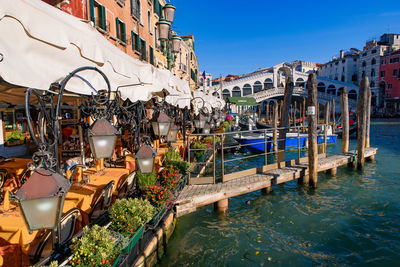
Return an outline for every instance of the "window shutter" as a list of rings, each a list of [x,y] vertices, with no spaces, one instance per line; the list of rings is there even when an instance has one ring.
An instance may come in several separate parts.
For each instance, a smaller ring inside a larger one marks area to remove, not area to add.
[[[121,21],[121,27],[122,25],[121,30],[121,40],[124,42],[126,42],[126,32],[125,23],[122,23]]]
[[[143,58],[146,62],[147,61],[146,48],[146,41],[143,41],[143,46],[144,44],[143,51]]]
[[[116,21],[116,36],[118,39],[120,34],[119,31],[119,20],[117,16]]]
[[[154,65],[153,53],[153,49],[150,45],[149,50],[149,60],[150,64],[153,64]]]
[[[140,39],[138,34],[136,34],[135,38],[136,36],[136,50],[139,52],[141,52],[141,46]]]
[[[90,0],[89,4],[90,14],[90,20],[94,23],[95,23],[94,8],[94,0]]]
[[[100,14],[101,12],[100,16],[101,16],[99,19],[101,24],[100,27],[104,30],[106,31],[107,30],[106,27],[106,17],[105,8],[104,6],[100,6],[100,12],[101,10]]]
[[[132,30],[131,32],[131,36],[132,50],[135,50],[135,34]]]

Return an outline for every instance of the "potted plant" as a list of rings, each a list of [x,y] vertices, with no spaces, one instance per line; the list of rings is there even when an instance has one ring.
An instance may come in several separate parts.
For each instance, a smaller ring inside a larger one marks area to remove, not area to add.
[[[8,146],[15,146],[24,144],[25,136],[23,135],[18,131],[13,131],[10,135],[6,137],[5,141],[5,145]]]
[[[159,211],[164,207],[170,196],[170,193],[167,188],[166,188],[161,185],[153,185],[145,188],[144,191],[143,198],[146,199]]]
[[[195,152],[194,150],[195,156],[198,162],[202,162],[204,161],[205,153],[206,155],[207,144],[205,144],[199,141],[196,141],[193,146],[193,149],[197,149],[196,150]]]
[[[171,168],[179,171],[180,174],[185,175],[189,173],[190,171],[190,164],[182,159],[181,155],[178,152],[171,148],[170,147],[167,153],[166,153],[163,161],[163,165],[168,168]]]
[[[153,185],[157,182],[157,178],[155,174],[156,173],[141,173],[139,169],[136,173],[137,184],[140,190],[142,190],[146,187]]]
[[[106,227],[101,227],[97,225],[93,225],[90,229],[87,225],[83,230],[83,236],[79,238],[74,238],[70,247],[74,257],[70,261],[71,266],[112,266],[119,253],[128,244],[128,240],[119,234],[106,229]]]
[[[170,168],[164,168],[159,174],[159,180],[161,185],[165,188],[170,191],[173,191],[179,182],[180,178],[180,174],[179,174],[178,170],[177,170]]]

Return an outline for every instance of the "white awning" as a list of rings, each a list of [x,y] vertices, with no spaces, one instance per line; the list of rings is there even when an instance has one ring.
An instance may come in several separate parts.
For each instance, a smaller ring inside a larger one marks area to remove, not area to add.
[[[165,89],[172,94],[179,94],[186,97],[190,97],[190,91],[188,83],[181,80],[173,75],[170,71],[158,69],[150,64],[144,63],[127,55],[108,41],[89,23],[74,17],[39,0],[14,0],[12,1],[2,1],[0,8],[0,49],[3,59],[0,63],[0,77],[8,83],[23,87],[29,87],[38,89],[47,90],[51,83],[61,81],[72,71],[80,67],[87,66],[96,67],[105,73],[109,80],[113,91],[117,90],[118,86],[133,85],[119,89],[123,98],[128,98],[134,102],[138,100],[146,101],[151,98],[153,92],[159,92]],[[93,88],[89,86],[82,79],[74,78],[69,82],[66,89],[72,92],[83,94],[91,94],[93,90],[106,89],[106,84],[100,75],[93,71],[86,71],[79,74],[84,80],[88,81]]]

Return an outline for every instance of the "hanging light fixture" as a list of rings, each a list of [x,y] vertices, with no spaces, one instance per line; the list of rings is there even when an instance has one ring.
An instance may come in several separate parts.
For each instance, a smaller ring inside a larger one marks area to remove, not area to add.
[[[158,36],[159,40],[168,40],[169,36],[169,32],[171,25],[172,24],[168,21],[164,19],[161,19],[156,23]]]
[[[70,187],[69,181],[60,174],[43,168],[38,168],[22,186],[16,194],[23,217],[29,231],[44,229],[55,229],[61,217],[62,213],[65,196]]]
[[[203,133],[206,134],[210,134],[210,124],[206,123],[203,129]]]
[[[171,123],[167,137],[167,141],[170,142],[176,142],[177,138],[177,134],[179,130],[179,129],[174,122],[171,122]]]
[[[108,158],[112,157],[115,146],[118,131],[116,129],[108,120],[104,119],[97,119],[89,131],[89,142],[92,153],[96,159],[104,158]]]
[[[171,38],[172,44],[172,51],[176,53],[180,52],[180,47],[182,39],[182,38],[177,35],[173,35]]]
[[[206,117],[204,116],[200,113],[198,113],[200,114],[196,116],[194,120],[195,127],[199,129],[203,128],[205,125],[206,121]]]
[[[170,22],[172,25],[174,21],[174,18],[176,7],[170,3],[167,3],[163,8],[164,13],[164,17],[166,21]]]
[[[162,112],[157,115],[159,116],[153,116],[152,125],[153,130],[154,134],[158,137],[163,136],[167,136],[169,132],[171,121],[172,121],[170,117],[169,117],[164,113]]]
[[[137,161],[139,170],[143,173],[152,173],[154,169],[154,166],[156,153],[151,146],[147,144],[143,144],[135,156],[136,160]]]

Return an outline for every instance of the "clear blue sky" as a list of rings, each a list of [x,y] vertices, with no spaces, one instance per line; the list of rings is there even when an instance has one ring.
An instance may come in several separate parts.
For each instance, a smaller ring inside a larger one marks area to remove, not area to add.
[[[400,0],[368,1],[353,0],[283,1],[257,0],[253,1],[221,0],[205,0],[201,1],[185,0],[171,0],[177,8],[173,27],[180,35],[194,34],[196,43],[196,54],[199,59],[199,67],[201,72],[205,71],[212,74],[216,77],[220,75],[248,73],[262,67],[268,67],[284,61],[302,60],[323,63],[328,61],[342,49],[356,48],[362,49],[367,40],[387,32],[389,26],[392,33],[400,33]]]

